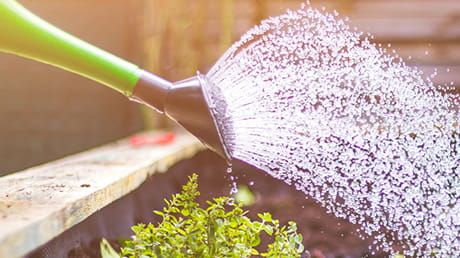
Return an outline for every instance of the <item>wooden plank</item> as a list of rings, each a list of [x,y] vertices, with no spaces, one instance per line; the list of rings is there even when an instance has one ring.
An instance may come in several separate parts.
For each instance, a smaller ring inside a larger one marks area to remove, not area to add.
[[[350,23],[356,26],[360,31],[369,32],[375,36],[377,40],[396,41],[433,41],[458,41],[460,38],[459,22],[450,22],[451,17],[418,17],[408,18],[404,17],[392,18],[355,18],[350,18]]]
[[[386,42],[381,44],[383,47],[389,49],[393,49],[405,60],[410,64],[419,65],[430,65],[441,65],[460,66],[460,43],[428,43],[390,42]],[[387,47],[389,43],[392,47]]]
[[[434,84],[440,86],[455,87],[457,93],[460,93],[460,66],[441,65],[437,66],[427,65],[417,65],[418,69],[424,72],[425,76],[428,77],[432,74],[436,72],[436,76],[431,79]]]
[[[311,1],[312,6],[321,9],[323,6],[327,12],[331,12],[335,10],[339,11],[341,17],[350,17],[350,24],[357,27],[362,31],[369,32],[376,36],[379,40],[428,40],[432,39],[441,40],[459,40],[460,36],[460,19],[458,19],[460,12],[460,2],[457,0],[440,0],[436,1],[428,0],[344,0],[340,1],[334,0],[319,0],[317,1]],[[237,7],[236,20],[240,22],[244,26],[236,26],[238,35],[242,34],[248,27],[245,23],[252,23],[248,17],[256,16],[254,6],[250,4],[250,1],[237,1]],[[287,8],[294,10],[298,9],[304,1],[300,0],[280,0],[276,1],[272,1],[267,5],[268,9],[268,15],[273,16],[283,14]],[[240,20],[245,18],[245,22]]]
[[[188,158],[204,148],[193,136],[186,134],[179,134],[176,140],[171,144],[162,146],[146,146],[132,147],[127,139],[53,162],[0,178],[0,257],[20,257],[40,246],[74,225],[82,221],[93,213],[137,188],[152,173],[162,172],[180,160]],[[148,134],[154,135],[161,132],[152,132]]]

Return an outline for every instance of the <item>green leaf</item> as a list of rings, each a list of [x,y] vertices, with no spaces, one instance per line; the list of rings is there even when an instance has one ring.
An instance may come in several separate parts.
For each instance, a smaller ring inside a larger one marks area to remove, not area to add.
[[[272,222],[272,217],[270,213],[264,212],[266,213],[258,214],[258,217],[267,222]]]
[[[100,247],[101,257],[104,258],[119,258],[121,257],[112,247],[108,241],[104,238],[101,240]]]
[[[251,246],[254,247],[259,245],[261,241],[260,236],[259,234],[255,234],[251,241]]]
[[[245,206],[249,206],[255,203],[255,197],[254,195],[248,187],[244,185],[240,185],[238,188],[238,191],[233,195],[234,199],[240,202]]]
[[[187,209],[183,209],[182,211],[181,209],[181,214],[184,216],[189,216],[190,215],[190,211]]]
[[[273,227],[268,225],[265,225],[265,227],[263,229],[267,234],[271,236],[272,234],[273,236]]]
[[[153,211],[153,213],[161,216],[163,217],[166,215],[162,212],[158,211]]]

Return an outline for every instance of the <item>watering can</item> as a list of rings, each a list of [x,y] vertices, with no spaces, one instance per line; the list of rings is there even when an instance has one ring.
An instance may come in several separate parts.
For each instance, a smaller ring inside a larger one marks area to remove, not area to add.
[[[91,79],[120,92],[132,100],[137,101],[153,108],[159,112],[164,113],[171,119],[177,122],[190,132],[209,148],[221,156],[229,163],[231,158],[217,123],[214,111],[210,108],[211,98],[210,93],[206,88],[211,86],[204,75],[199,75],[174,83],[141,69],[135,65],[100,49],[73,36],[57,28],[38,17],[13,0],[0,0],[0,51],[14,54],[56,66]]]

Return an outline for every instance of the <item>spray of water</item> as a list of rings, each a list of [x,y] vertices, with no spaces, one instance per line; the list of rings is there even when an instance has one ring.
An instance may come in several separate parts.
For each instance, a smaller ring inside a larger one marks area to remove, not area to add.
[[[369,36],[350,28],[346,20],[337,19],[337,13],[328,14],[305,5],[299,11],[289,11],[283,15],[266,20],[248,32],[228,50],[209,72],[207,76],[219,93],[215,106],[223,131],[225,141],[234,157],[253,165],[290,184],[316,199],[332,213],[362,226],[362,236],[373,236],[375,247],[394,253],[401,252],[410,256],[427,256],[433,253],[440,257],[460,257],[460,178],[460,147],[458,101],[454,96],[442,92],[419,70],[408,67],[397,55],[370,43]],[[395,250],[393,246],[402,246],[404,250]],[[227,106],[218,108],[223,102]]]

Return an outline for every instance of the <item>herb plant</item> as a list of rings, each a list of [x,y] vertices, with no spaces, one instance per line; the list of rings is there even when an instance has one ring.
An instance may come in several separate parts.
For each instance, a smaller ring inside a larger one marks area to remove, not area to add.
[[[131,240],[125,242],[120,255],[126,257],[200,257],[204,258],[225,257],[249,257],[253,255],[264,257],[299,257],[303,251],[302,236],[298,233],[295,222],[289,222],[287,226],[281,226],[278,220],[272,218],[270,213],[257,214],[261,221],[252,221],[245,216],[247,212],[242,209],[243,204],[230,197],[219,197],[207,202],[208,208],[201,208],[196,200],[199,195],[197,180],[198,176],[195,174],[190,176],[187,184],[183,186],[181,193],[173,195],[171,200],[165,200],[166,204],[162,211],[153,211],[162,217],[162,221],[156,226],[152,224],[139,224],[132,227],[134,234]],[[273,242],[267,245],[264,252],[255,248],[260,245],[262,233],[268,235]],[[113,250],[107,251],[108,242],[104,241],[101,244],[101,252],[105,254],[113,253]],[[114,256],[107,254],[104,258]]]

